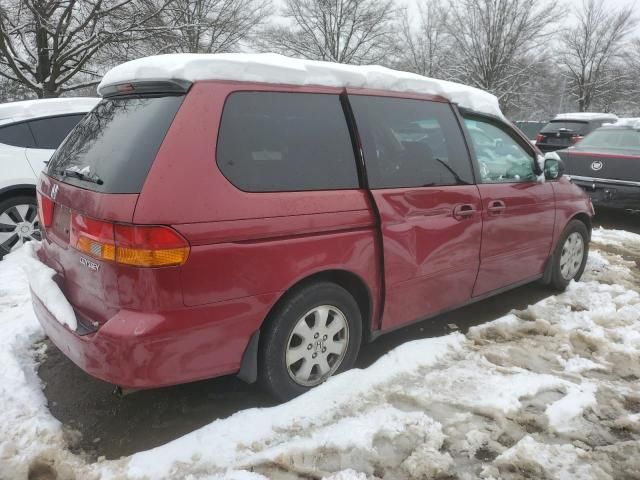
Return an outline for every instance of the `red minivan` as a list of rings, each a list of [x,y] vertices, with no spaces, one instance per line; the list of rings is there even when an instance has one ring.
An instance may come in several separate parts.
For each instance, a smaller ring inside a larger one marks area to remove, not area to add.
[[[148,69],[100,86],[103,101],[76,127],[54,155],[38,184],[39,209],[44,233],[36,254],[56,272],[55,280],[75,313],[78,327],[73,330],[55,319],[41,298],[33,297],[35,311],[48,337],[74,362],[91,375],[125,388],[151,388],[235,373],[248,382],[259,380],[278,398],[291,398],[353,366],[361,344],[386,332],[535,280],[562,289],[582,275],[587,257],[593,211],[587,196],[562,175],[562,161],[549,159],[542,170],[537,150],[511,125],[487,111],[468,109],[449,98],[397,87],[381,90],[378,82],[346,75],[342,84],[335,79],[360,67],[336,67],[337,74],[328,82],[323,75],[286,84],[274,66],[258,82],[240,67],[236,78],[218,78],[215,56],[207,56],[211,68],[163,70],[163,57],[143,58]]]

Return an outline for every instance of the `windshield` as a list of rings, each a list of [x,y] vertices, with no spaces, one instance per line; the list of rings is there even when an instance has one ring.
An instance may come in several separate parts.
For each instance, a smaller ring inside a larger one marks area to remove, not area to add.
[[[580,149],[590,148],[605,149],[618,149],[635,150],[640,151],[640,132],[629,129],[601,129],[595,131],[583,139],[579,144]]]
[[[555,133],[561,130],[567,130],[572,133],[583,135],[587,133],[588,129],[588,122],[561,121],[552,121],[544,127],[541,131],[541,133]]]
[[[183,96],[119,97],[104,99],[78,124],[54,154],[48,166],[48,174],[62,181],[88,189],[105,193],[139,193],[167,131],[182,101]]]

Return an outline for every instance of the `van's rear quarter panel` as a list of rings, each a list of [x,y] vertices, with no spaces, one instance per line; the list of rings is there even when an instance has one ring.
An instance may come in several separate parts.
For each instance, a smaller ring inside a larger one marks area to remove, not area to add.
[[[181,270],[182,291],[185,305],[191,306],[211,304],[276,292],[283,293],[300,280],[312,274],[328,270],[346,270],[360,277],[371,293],[373,318],[377,318],[380,289],[380,270],[375,217],[366,192],[358,189],[346,190],[249,193],[236,188],[220,172],[215,157],[218,131],[226,98],[235,91],[262,91],[339,94],[341,89],[318,87],[303,87],[215,81],[195,83],[186,97],[161,147],[138,200],[134,216],[134,224],[171,224],[192,244],[189,258]],[[256,329],[269,311],[268,307],[262,312],[256,312]]]

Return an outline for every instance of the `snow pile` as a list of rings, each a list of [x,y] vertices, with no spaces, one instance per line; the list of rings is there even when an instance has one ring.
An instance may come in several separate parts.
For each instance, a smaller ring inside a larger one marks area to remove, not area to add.
[[[635,129],[640,129],[640,118],[621,118],[616,121],[616,122],[612,124],[607,124],[610,125],[622,127],[629,127]]]
[[[205,80],[225,80],[294,85],[308,85],[347,88],[362,88],[435,95],[443,97],[463,107],[503,118],[497,97],[479,89],[452,82],[428,78],[412,73],[398,71],[379,66],[357,66],[292,58],[272,53],[259,54],[223,53],[219,54],[170,54],[147,57],[127,62],[108,71],[98,86],[98,93],[102,94],[106,86],[135,81],[171,79],[192,81]]]
[[[11,291],[1,292],[0,299],[15,305],[0,312],[0,359],[10,380],[10,390],[0,390],[0,439],[7,439],[0,450],[0,477],[21,479],[35,461],[49,465],[61,477],[117,479],[167,479],[171,478],[259,480],[267,479],[324,478],[333,480],[416,479],[608,479],[637,478],[640,467],[640,287],[636,261],[640,261],[640,235],[597,229],[584,282],[571,284],[567,291],[461,334],[410,342],[395,349],[366,370],[353,370],[340,375],[302,397],[273,408],[246,410],[211,424],[163,446],[122,459],[87,464],[69,452],[58,423],[47,413],[35,374],[31,347],[40,335],[28,307],[25,281],[20,277]],[[15,278],[24,254],[16,253],[0,264],[0,279]]]
[[[602,119],[616,121],[619,119],[615,114],[604,113],[588,112],[576,112],[574,113],[565,113],[556,115],[553,120],[558,121],[562,120],[569,121],[573,120],[582,121],[598,120]]]
[[[57,273],[38,259],[36,252],[40,242],[28,242],[23,248],[25,254],[22,266],[28,277],[29,285],[31,289],[46,308],[53,315],[57,321],[73,330],[77,330],[77,320],[73,309],[59,287],[53,279]]]
[[[0,104],[0,125],[26,119],[64,114],[82,113],[86,113],[92,110],[101,99],[92,97],[76,97],[74,98],[38,99]]]
[[[43,346],[37,344],[44,336],[32,310],[29,290],[22,266],[28,260],[25,248],[5,257],[0,264],[0,364],[2,373],[0,384],[0,479],[26,479],[29,471],[41,465],[44,458],[64,458],[66,466],[60,472],[74,464],[72,456],[65,447],[68,441],[60,423],[50,415],[41,388],[40,381],[36,374],[37,360],[43,353]]]

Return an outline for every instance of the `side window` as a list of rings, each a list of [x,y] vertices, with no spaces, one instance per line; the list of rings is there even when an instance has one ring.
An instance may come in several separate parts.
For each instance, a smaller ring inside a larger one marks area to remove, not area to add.
[[[33,120],[28,123],[35,139],[36,148],[45,149],[57,149],[63,140],[84,116],[83,113],[78,115],[69,115]]]
[[[230,95],[226,101],[220,127],[217,150],[217,162],[221,171],[229,181],[242,190],[253,192],[323,190],[358,188],[358,177],[353,147],[339,95],[266,92],[237,92]]]
[[[17,147],[30,148],[34,147],[34,139],[26,123],[20,123],[2,127],[0,125],[0,143]]]
[[[363,147],[370,188],[383,188],[445,186],[469,184],[474,182],[471,165],[459,125],[449,104],[437,102],[396,98],[354,95],[349,98],[356,120]]]
[[[532,181],[536,179],[532,155],[528,152],[512,137],[504,130],[491,123],[477,119],[465,118],[465,124],[473,145],[478,163],[482,183],[511,183]]]

